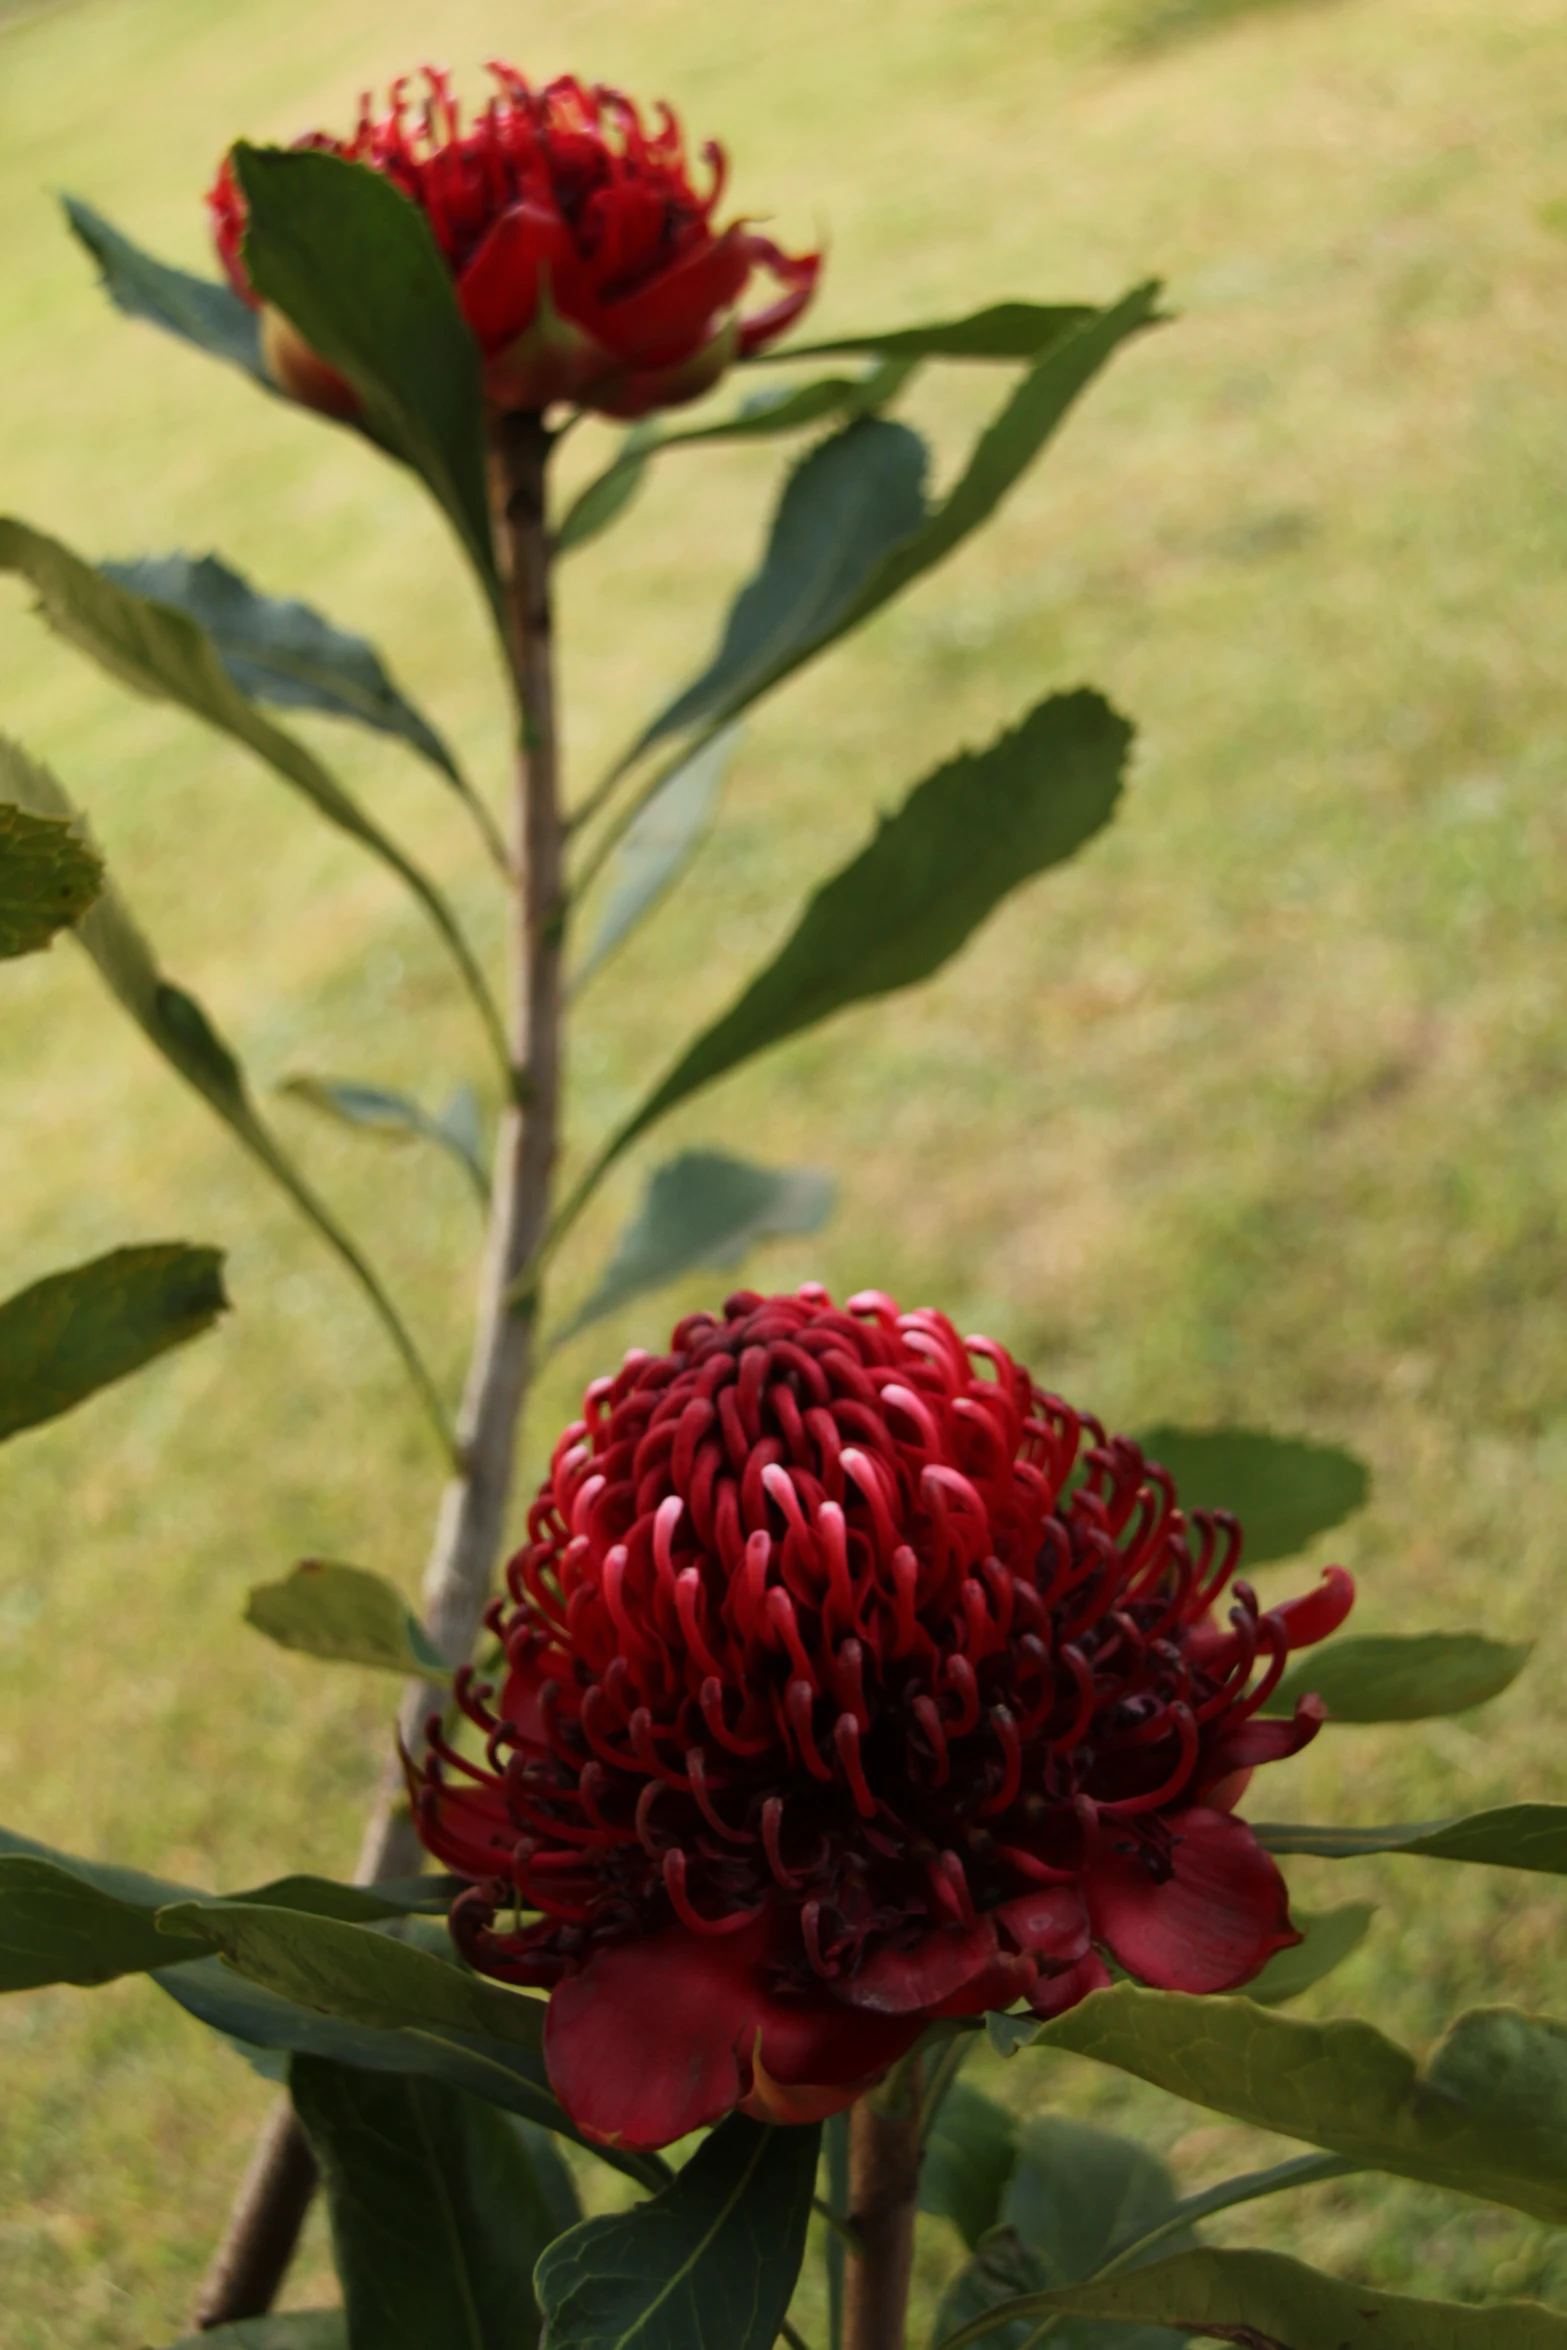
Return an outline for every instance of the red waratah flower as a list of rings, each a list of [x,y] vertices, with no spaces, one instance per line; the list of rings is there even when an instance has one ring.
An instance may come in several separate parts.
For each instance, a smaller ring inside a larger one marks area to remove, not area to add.
[[[1297,1752],[1324,1718],[1309,1696],[1289,1721],[1256,1719],[1290,1652],[1336,1630],[1354,1595],[1342,1568],[1308,1595],[1267,1611],[1233,1573],[1241,1541],[1233,1518],[1179,1510],[1169,1474],[1034,1383],[1000,1346],[869,1292],[840,1309],[815,1285],[789,1296],[742,1295],[680,1324],[664,1357],[637,1352],[586,1391],[585,1416],[563,1434],[491,1623],[506,1652],[502,1687],[459,1675],[459,1703],[484,1736],[484,1763],[456,1751],[433,1723],[430,1759],[410,1780],[424,1842],[473,1883],[451,1912],[456,1943],[479,1970],[551,1991],[544,2048],[555,2093],[584,2134],[636,2148],[662,2145],[736,2107],[772,2120],[816,2119],[849,2103],[938,2018],[1027,2003],[1049,2017],[1109,1981],[1105,1953],[1144,1983],[1196,1993],[1235,1989],[1296,1936],[1278,1868],[1230,1810],[1253,1767]]]
[[[633,102],[615,90],[561,78],[536,91],[514,67],[492,64],[497,91],[466,132],[446,74],[426,67],[424,102],[411,106],[405,81],[393,85],[388,113],[375,119],[367,96],[352,139],[310,133],[298,145],[331,152],[384,173],[425,212],[455,280],[460,306],[482,350],[486,397],[501,410],[537,410],[561,400],[627,419],[699,397],[737,360],[775,340],[804,310],[814,290],[821,256],[792,257],[741,220],[716,231],[712,221],[727,176],[724,152],[714,141],[704,146],[705,192],[692,185],[677,118],[663,105],[651,131]],[[354,414],[357,398],[279,316],[267,311],[263,339],[272,373],[293,396],[336,414]],[[236,291],[259,308],[244,264],[245,203],[227,158],[208,198],[219,256]],[[771,304],[743,318],[737,306],[756,271],[769,273],[783,290]]]

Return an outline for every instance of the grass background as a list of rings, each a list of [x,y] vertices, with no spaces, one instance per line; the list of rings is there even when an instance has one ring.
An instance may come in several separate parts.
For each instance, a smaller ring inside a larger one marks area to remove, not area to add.
[[[445,0],[440,52],[464,67],[495,52],[669,96],[734,150],[737,202],[831,245],[820,328],[959,311],[1004,294],[1101,299],[1157,269],[1181,317],[1116,364],[995,528],[752,727],[719,825],[684,890],[581,1007],[571,1134],[581,1148],[781,934],[808,883],[941,755],[989,737],[1047,689],[1092,678],[1140,722],[1134,787],[1112,836],[1013,904],[932,988],[838,1021],[692,1105],[667,1135],[836,1167],[843,1208],[820,1243],[771,1249],[756,1274],[937,1300],[1115,1422],[1246,1419],[1355,1444],[1375,1465],[1375,1504],[1334,1546],[1361,1577],[1363,1629],[1477,1625],[1540,1643],[1525,1683],[1469,1722],[1329,1735],[1268,1789],[1263,1809],[1370,1820],[1567,1794],[1559,1520],[1567,1482],[1562,925],[1567,867],[1562,318],[1567,299],[1567,114],[1553,1],[803,0],[767,13],[696,0]],[[0,1457],[0,1772],[6,1821],[33,1836],[211,1884],[349,1864],[390,1710],[388,1686],[288,1659],[239,1624],[245,1588],[309,1552],[363,1559],[415,1584],[439,1472],[377,1329],[314,1243],[61,949],[4,973],[3,1290],[120,1240],[183,1235],[229,1248],[236,1312],[219,1335]],[[155,250],[203,266],[202,188],[224,143],[329,122],[429,50],[429,12],[407,0],[59,0],[0,17],[0,501],[95,555],[209,549],[371,634],[484,778],[501,767],[498,706],[472,590],[414,491],[363,451],[106,309],[50,193],[75,189]],[[46,636],[11,590],[0,596],[0,723],[59,767],[174,974],[199,990],[264,1087],[300,1068],[402,1084],[430,1101],[483,1066],[441,957],[395,886],[238,753],[115,691]],[[178,2326],[270,2091],[163,2000],[135,1983],[0,2006],[0,2338],[9,2350],[161,2344]],[[779,460],[758,451],[671,457],[643,503],[564,584],[570,754],[581,785],[698,657],[755,545]],[[1315,1999],[1426,2045],[1461,2004],[1500,1999],[1563,2012],[1562,1894],[1545,1880],[1413,1863],[1291,1864],[1309,1905],[1364,1892],[1381,1904],[1370,1942]],[[1567,2295],[1567,2259],[1549,2230],[1411,2186],[1349,2180],[1218,2223],[1388,2288]],[[459,1175],[439,1161],[338,1136],[283,1103],[277,1121],[395,1279],[446,1379],[459,1378],[477,1226]],[[1192,2185],[1248,2163],[1263,2143],[1079,2063],[1019,2059],[996,2091],[1146,2129]],[[436,782],[391,750],[316,729],[344,775],[444,877],[490,951],[499,933],[484,866]],[[534,1419],[531,1466],[586,1376],[722,1286],[697,1281],[562,1353]],[[949,469],[997,383],[948,370],[913,401]],[[560,1302],[584,1292],[649,1160],[622,1172],[570,1256]],[[289,2295],[330,2291],[319,2222]],[[952,2264],[956,2239],[931,2226],[921,2290]]]

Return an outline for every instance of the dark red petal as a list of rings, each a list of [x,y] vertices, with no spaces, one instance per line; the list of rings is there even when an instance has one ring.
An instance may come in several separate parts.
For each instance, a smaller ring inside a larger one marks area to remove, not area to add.
[[[1350,1613],[1356,1595],[1353,1579],[1344,1568],[1334,1565],[1325,1569],[1320,1584],[1313,1590],[1283,1604],[1270,1612],[1282,1619],[1287,1631],[1291,1651],[1316,1644],[1336,1632]]]
[[[1088,1912],[1081,1887],[1074,1884],[1035,1889],[1006,1903],[991,1913],[1020,1949],[1069,1965],[1083,1958],[1091,1942]]]
[[[1157,1883],[1134,1846],[1107,1833],[1088,1875],[1087,1889],[1094,1934],[1129,1972],[1148,1985],[1191,1993],[1216,1993],[1236,1988],[1252,1978],[1275,1952],[1301,1940],[1289,1920],[1287,1888],[1279,1871],[1244,1824],[1225,1813],[1199,1807],[1170,1817],[1172,1875]]]
[[[1203,1755],[1199,1771],[1192,1783],[1192,1793],[1204,1797],[1235,1773],[1249,1773],[1255,1768],[1293,1756],[1314,1739],[1325,1720],[1327,1710],[1320,1698],[1307,1694],[1298,1700],[1294,1716],[1288,1720],[1250,1720],[1230,1735],[1222,1737]]]
[[[1097,1952],[1091,1951],[1073,1966],[1051,1977],[1040,1976],[1028,1995],[1029,2006],[1035,2014],[1047,2019],[1065,2012],[1094,1991],[1107,1987],[1111,1980],[1109,1970]]]
[[[1038,1971],[1038,1964],[1031,1954],[998,1952],[983,1969],[960,1986],[931,2012],[944,2017],[975,2015],[992,2009],[1005,2010],[1030,1993]]]
[[[766,2003],[763,1967],[774,1929],[765,1919],[740,1934],[710,1938],[677,1925],[597,1954],[552,1993],[545,2024],[544,2053],[551,2086],[577,2127],[590,2139],[635,2149],[659,2148],[731,2111],[751,2087],[751,2055]]]
[[[762,2021],[758,2068],[773,2083],[792,2090],[809,2085],[834,2088],[869,2084],[909,2049],[924,2028],[924,2015],[880,2015],[840,2004],[824,1986],[816,1999],[769,1998]]]
[[[538,307],[541,270],[547,267],[559,306],[558,278],[574,254],[569,233],[560,216],[532,197],[506,211],[491,228],[458,281],[458,298],[465,318],[486,355],[499,352],[530,326]]]
[[[813,298],[822,263],[820,253],[789,258],[767,239],[754,237],[750,240],[753,261],[771,271],[788,289],[769,306],[741,321],[741,355],[748,356],[768,345],[794,323]]]
[[[653,367],[673,364],[709,340],[715,318],[732,304],[747,283],[752,266],[743,231],[735,228],[662,273],[634,295],[619,301],[597,303],[580,314],[594,335],[630,366]]]
[[[851,2006],[893,2015],[933,2010],[990,1965],[996,1953],[995,1929],[988,1917],[969,1927],[942,1927],[932,1930],[911,1948],[885,1947],[852,1977],[831,1986],[839,1999]]]

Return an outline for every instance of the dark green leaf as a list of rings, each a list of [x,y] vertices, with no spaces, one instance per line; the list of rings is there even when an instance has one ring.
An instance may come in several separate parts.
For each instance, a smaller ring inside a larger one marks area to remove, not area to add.
[[[245,2319],[180,2339],[171,2350],[350,2350],[345,2317],[340,2309],[313,2311],[292,2311]]]
[[[1205,1997],[1145,1990],[1123,1983],[1096,1994],[1065,2015],[1041,2026],[1035,2040],[1107,2063],[1217,2112],[1345,2156],[1357,2163],[1510,2206],[1559,2226],[1567,2222],[1567,2026],[1507,2008],[1473,2010],[1455,2022],[1423,2068],[1402,2048],[1368,2025],[1347,2019],[1320,2024],[1289,2018],[1242,1997]]]
[[[1013,2113],[961,2080],[946,2093],[926,2141],[920,2170],[919,2199],[921,2211],[951,2219],[971,2251],[999,2219],[1002,2199],[1018,2153],[1018,2124]]]
[[[596,1289],[560,1334],[560,1344],[633,1298],[699,1267],[732,1267],[750,1247],[768,1239],[815,1232],[832,1212],[836,1187],[831,1177],[810,1169],[769,1169],[716,1152],[691,1150],[655,1170],[636,1218],[622,1231],[613,1256]]]
[[[304,796],[322,816],[357,841],[398,875],[423,908],[449,949],[504,1067],[507,1049],[503,1029],[481,971],[445,898],[304,744],[262,714],[235,684],[211,636],[189,613],[133,593],[59,543],[14,518],[0,518],[0,567],[26,579],[38,596],[43,614],[56,632],[133,690],[167,701],[247,747]]]
[[[187,613],[210,637],[232,682],[250,700],[304,709],[354,721],[373,731],[405,741],[460,789],[467,790],[452,754],[433,727],[395,685],[374,647],[362,637],[340,630],[304,603],[261,596],[245,579],[213,555],[197,559],[177,555],[101,564],[103,574],[132,594]]]
[[[350,2350],[533,2350],[541,2325],[532,2287],[532,2267],[547,2244],[578,2217],[576,2196],[561,2156],[546,2135],[488,2105],[431,2081],[372,2074],[301,2055],[291,2065],[291,2095],[322,2172],[329,2204],[336,2266],[344,2290]]]
[[[275,391],[262,360],[259,316],[224,282],[200,278],[159,262],[135,246],[90,206],[67,195],[61,199],[71,229],[99,266],[104,291],[122,313],[145,320],[245,372],[269,391]]]
[[[104,881],[101,863],[68,823],[56,818],[39,817],[13,804],[0,803],[0,960],[42,951],[60,929],[71,927],[98,895]]]
[[[327,1661],[352,1663],[429,1679],[447,1679],[450,1667],[428,1640],[419,1621],[395,1585],[377,1573],[341,1562],[309,1560],[300,1563],[286,1579],[251,1587],[244,1620],[277,1644]]]
[[[718,650],[707,668],[651,722],[625,760],[628,765],[657,742],[707,720],[719,725],[763,691],[763,683],[832,634],[887,554],[919,532],[925,520],[926,444],[908,427],[876,418],[859,418],[810,452],[791,474],[774,517],[762,563],[731,609]]]
[[[691,858],[706,831],[741,729],[725,728],[674,769],[638,811],[607,864],[608,892],[594,940],[573,976],[573,988],[580,988],[659,900]]]
[[[1145,1454],[1172,1473],[1182,1509],[1225,1510],[1238,1517],[1244,1533],[1243,1564],[1248,1568],[1292,1555],[1363,1506],[1369,1497],[1369,1473],[1362,1462],[1341,1449],[1241,1428],[1201,1432],[1160,1425],[1142,1432],[1136,1439]]]
[[[746,1060],[845,1007],[930,977],[959,948],[999,902],[1021,883],[1069,857],[1108,822],[1117,800],[1132,729],[1099,695],[1082,690],[1050,698],[984,751],[963,753],[923,780],[856,858],[817,891],[772,963],[695,1043],[610,1143],[588,1179],[590,1185],[635,1138],[681,1101]]]
[[[470,2033],[530,2052],[542,2046],[543,2003],[502,1987],[369,1926],[233,1900],[211,1899],[172,1905],[158,1914],[162,1931],[186,1939],[197,1938],[218,1952],[237,1972],[288,2000],[382,2030],[431,2028]]]
[[[460,312],[451,276],[425,215],[383,175],[321,151],[260,149],[241,143],[233,150],[234,167],[249,209],[244,260],[255,290],[288,318],[311,349],[355,387],[371,430],[417,470],[450,519],[495,611],[500,607],[485,479],[479,349]]]
[[[787,2311],[801,2263],[816,2174],[819,2131],[802,2125],[769,2130],[737,2114],[711,2133],[669,2188],[628,2212],[586,2222],[548,2247],[534,2281],[546,2317],[549,2350],[771,2350]]]
[[[850,2201],[849,2111],[845,2110],[829,2117],[823,2127],[823,2151],[826,2197],[829,2210],[840,2223],[848,2220]],[[825,2264],[827,2272],[829,2350],[842,2350],[846,2273],[846,2245],[840,2227],[830,2229],[825,2246]]]
[[[1500,1807],[1455,1820],[1373,1827],[1318,1827],[1288,1823],[1249,1823],[1266,1849],[1279,1854],[1307,1854],[1324,1857],[1352,1857],[1389,1852],[1529,1870],[1548,1874],[1567,1874],[1567,1805],[1520,1804]]]
[[[445,1449],[452,1441],[443,1401],[399,1315],[363,1254],[294,1167],[254,1108],[238,1061],[196,1000],[163,976],[146,941],[113,885],[106,884],[97,900],[80,919],[74,934],[117,999],[156,1049],[201,1096],[288,1195],[358,1281],[398,1351]],[[73,805],[52,774],[0,736],[0,800],[71,821],[86,835]]]
[[[278,1090],[345,1124],[395,1140],[422,1139],[435,1143],[460,1165],[481,1204],[487,1204],[490,1185],[475,1142],[482,1149],[482,1130],[476,1137],[477,1101],[469,1088],[462,1089],[442,1116],[432,1116],[406,1095],[359,1082],[300,1075],[286,1080]]]
[[[1280,2005],[1303,1994],[1344,1962],[1364,1941],[1376,1911],[1373,1904],[1353,1903],[1315,1914],[1295,1908],[1292,1913],[1294,1925],[1305,1937],[1300,1944],[1277,1952],[1245,1988],[1245,1997],[1267,2006]]]
[[[956,320],[855,335],[803,345],[786,346],[757,354],[752,363],[763,360],[790,362],[807,357],[864,354],[913,359],[964,359],[1002,361],[1033,361],[1069,333],[1083,327],[1100,314],[1088,306],[1004,302]]]
[[[1471,1633],[1428,1633],[1409,1636],[1370,1636],[1337,1640],[1301,1660],[1285,1677],[1261,1711],[1274,1715],[1292,1715],[1297,1699],[1310,1691],[1324,1699],[1330,1719],[1348,1724],[1420,1720],[1459,1714],[1500,1694],[1520,1675],[1532,1651],[1532,1643],[1509,1644]]]
[[[177,1242],[127,1247],[45,1278],[0,1304],[0,1439],[61,1415],[91,1395],[209,1329],[228,1305],[222,1282],[222,1253]]]
[[[193,1956],[203,1947],[199,1937],[188,1937],[171,1951],[169,1939],[156,1929],[153,1907],[145,1900],[131,1901],[97,1888],[50,1860],[9,1852],[0,1856],[0,1991],[19,1991],[59,1982],[95,1987],[127,1973],[147,1972],[170,1963],[171,1956]]]
[[[217,1958],[164,1967],[153,1979],[163,1991],[200,2022],[251,2051],[317,2055],[364,2070],[429,2078],[469,2092],[567,2138],[578,2135],[549,2090],[540,2051],[519,2048],[483,2035],[429,2027],[381,2029],[330,2016],[269,1991],[239,1975]],[[659,2186],[669,2174],[656,2155],[632,2155],[596,2146],[600,2158],[645,2186]]]
[[[632,426],[611,463],[578,494],[554,531],[554,552],[558,556],[582,547],[607,530],[634,501],[644,484],[649,456],[659,444],[658,428],[647,420]]]
[[[1167,2325],[1178,2334],[1234,2343],[1246,2350],[1567,2350],[1567,2317],[1535,2303],[1507,2302],[1474,2307],[1387,2294],[1324,2274],[1281,2254],[1201,2248],[1118,2277],[1025,2296],[1010,2311],[1022,2334],[1053,2313]],[[1004,2341],[982,2320],[945,2336],[938,2350],[966,2350],[970,2343]],[[1052,2346],[1064,2339],[1052,2331]]]

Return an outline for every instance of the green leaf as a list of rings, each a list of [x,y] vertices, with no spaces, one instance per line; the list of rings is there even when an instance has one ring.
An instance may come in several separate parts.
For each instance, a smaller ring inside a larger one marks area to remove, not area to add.
[[[354,722],[380,734],[403,740],[466,795],[467,787],[452,754],[432,725],[396,686],[375,648],[364,638],[339,629],[306,604],[260,595],[242,576],[213,555],[197,558],[177,555],[101,564],[101,573],[132,594],[188,614],[210,637],[232,682],[249,700],[314,711]]]
[[[543,2003],[447,1963],[409,1943],[365,1925],[227,1899],[173,1904],[159,1913],[160,1929],[173,1936],[199,1939],[249,1979],[299,2004],[383,2030],[429,2027],[476,2034],[531,2053],[542,2045]]]
[[[926,444],[912,429],[877,418],[859,418],[811,451],[791,473],[774,518],[761,565],[732,605],[717,652],[705,670],[652,720],[622,763],[626,767],[661,740],[710,719],[716,728],[758,695],[766,682],[834,632],[889,552],[919,532],[925,521]]]
[[[1298,1909],[1292,1911],[1294,1925],[1305,1937],[1300,1944],[1277,1952],[1245,1988],[1246,1998],[1267,2006],[1280,2005],[1301,1995],[1343,1963],[1364,1942],[1375,1914],[1375,1904],[1351,1903],[1316,1914]]]
[[[306,746],[259,711],[234,682],[213,639],[190,613],[130,591],[55,540],[17,519],[0,517],[0,568],[27,579],[51,628],[120,681],[155,700],[166,700],[248,748],[302,795],[322,816],[370,851],[403,881],[442,937],[478,1010],[504,1068],[507,1051],[503,1027],[478,964],[443,894],[368,815]]]
[[[723,730],[667,775],[656,792],[641,805],[607,863],[608,892],[595,937],[573,976],[572,987],[579,990],[660,899],[690,859],[706,832],[741,731],[738,726]]]
[[[951,2219],[971,2251],[998,2220],[1003,2196],[1018,2154],[1018,2123],[1012,2112],[960,2080],[947,2091],[926,2141],[920,2170],[919,2205],[923,2212]]]
[[[344,2311],[337,2309],[313,2311],[294,2311],[250,2318],[181,2338],[171,2350],[350,2350]]]
[[[72,926],[98,895],[104,881],[101,863],[67,823],[57,818],[38,817],[15,805],[0,804],[0,960],[42,951],[59,930]]]
[[[1101,314],[1082,305],[1045,305],[1015,301],[992,305],[959,319],[780,348],[756,354],[750,363],[777,361],[790,362],[807,357],[864,354],[913,359],[1033,360]]]
[[[262,361],[259,316],[224,282],[200,278],[162,263],[135,246],[88,204],[67,195],[60,199],[72,231],[98,265],[104,291],[123,314],[142,319],[240,369],[269,392],[276,392]]]
[[[380,1574],[351,1565],[325,1560],[305,1560],[284,1579],[251,1587],[244,1620],[278,1645],[328,1661],[352,1663],[427,1679],[448,1679],[450,1671],[397,1587]]]
[[[302,2055],[291,2066],[292,2098],[322,2172],[329,2205],[336,2266],[344,2290],[349,2350],[532,2350],[541,2329],[531,2272],[544,2247],[579,2217],[576,2194],[561,2157],[547,2135],[459,2092],[427,2080],[377,2076]]]
[[[1300,1695],[1315,1693],[1324,1700],[1331,1720],[1347,1724],[1422,1720],[1462,1713],[1500,1694],[1520,1675],[1532,1652],[1533,1643],[1510,1644],[1472,1633],[1430,1633],[1407,1636],[1371,1636],[1336,1640],[1293,1667],[1261,1710],[1264,1714],[1290,1716]]]
[[[115,888],[107,882],[97,900],[80,919],[74,934],[117,999],[160,1054],[203,1099],[280,1186],[357,1280],[397,1349],[442,1444],[449,1451],[453,1442],[443,1401],[411,1337],[368,1261],[286,1156],[253,1106],[239,1062],[195,999],[163,976],[148,944]],[[0,736],[0,800],[71,822],[86,835],[77,811],[52,774]]]
[[[125,1247],[45,1278],[0,1304],[0,1439],[61,1415],[96,1392],[211,1328],[229,1302],[223,1289],[221,1252],[177,1242]]]
[[[173,1951],[154,1923],[154,1909],[144,1901],[134,1903],[93,1886],[49,1860],[9,1853],[0,1856],[0,1992],[21,1991],[59,1982],[94,1987],[128,1973],[152,1971],[179,1955],[194,1956],[202,1947],[200,1937],[189,1937]]]
[[[479,349],[461,313],[450,273],[424,214],[383,175],[320,150],[257,148],[241,142],[233,151],[234,168],[249,209],[244,259],[255,291],[284,314],[315,353],[351,383],[361,400],[369,427],[420,474],[450,520],[497,615],[500,609],[485,479]]]
[[[424,1139],[442,1149],[461,1167],[481,1204],[488,1203],[489,1181],[479,1153],[482,1143],[482,1123],[478,1116],[477,1098],[470,1088],[462,1088],[441,1116],[432,1116],[410,1098],[395,1091],[358,1082],[299,1075],[284,1081],[277,1090],[344,1124],[394,1140]]]
[[[558,557],[589,543],[612,525],[634,501],[645,482],[649,454],[660,444],[657,426],[645,419],[628,430],[613,461],[577,495],[554,531],[553,552]]]
[[[1567,1874],[1567,1805],[1519,1804],[1490,1809],[1455,1820],[1373,1827],[1319,1827],[1289,1823],[1248,1823],[1267,1850],[1281,1855],[1296,1854],[1341,1858],[1388,1852],[1513,1868],[1558,1875]]]
[[[748,1059],[849,1005],[888,993],[930,976],[958,950],[995,906],[1021,883],[1068,858],[1109,821],[1117,800],[1132,729],[1099,695],[1084,690],[1052,697],[985,750],[961,754],[923,780],[859,855],[815,893],[779,954],[723,1016],[701,1035],[608,1145],[576,1196],[579,1200],[634,1139],[681,1101]]]
[[[588,2221],[551,2244],[539,2262],[534,2283],[546,2318],[549,2350],[771,2350],[785,2317],[800,2267],[814,2188],[820,2131],[806,2125],[768,2129],[736,2113],[709,2135],[669,2188],[628,2212]]]
[[[1168,2326],[1177,2334],[1243,2345],[1243,2350],[1567,2350],[1567,2317],[1533,2302],[1492,2303],[1478,2307],[1394,2296],[1324,2274],[1281,2254],[1201,2248],[1115,2278],[1028,2294],[1010,2307],[1020,2332],[1052,2314]],[[983,2319],[943,2337],[938,2350],[967,2350],[967,2344],[1002,2340]],[[1052,2346],[1065,2339],[1052,2331]]]
[[[650,1178],[638,1215],[623,1229],[610,1262],[593,1293],[558,1336],[559,1345],[636,1297],[702,1266],[732,1267],[749,1248],[767,1239],[811,1233],[820,1228],[833,1211],[836,1186],[831,1177],[810,1169],[770,1169],[714,1151],[689,1151],[659,1167]]]
[[[1225,1510],[1238,1517],[1244,1533],[1243,1564],[1247,1568],[1290,1556],[1365,1505],[1371,1486],[1366,1465],[1344,1450],[1245,1428],[1200,1432],[1160,1424],[1135,1438],[1145,1455],[1171,1472],[1183,1510]]]
[[[1567,2026],[1507,2008],[1477,2009],[1457,2019],[1424,2066],[1373,2027],[1356,2021],[1304,2022],[1238,1997],[1202,1997],[1146,1990],[1124,1983],[1094,1994],[1077,2008],[1039,2028],[1035,2041],[1110,2064],[1209,2109],[1347,2157],[1362,2166],[1421,2180],[1518,2209],[1556,2225],[1567,2223]]]

